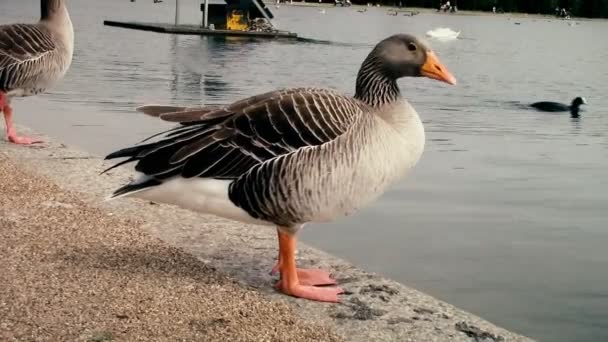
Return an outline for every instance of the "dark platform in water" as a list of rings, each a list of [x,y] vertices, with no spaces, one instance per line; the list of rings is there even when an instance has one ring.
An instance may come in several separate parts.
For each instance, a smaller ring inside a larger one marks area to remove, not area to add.
[[[255,37],[266,38],[278,38],[297,39],[298,37],[296,33],[285,31],[262,32],[254,31],[234,31],[232,30],[206,29],[196,25],[179,25],[156,23],[130,22],[125,22],[105,20],[103,25],[139,30],[173,34],[196,35],[225,36]]]

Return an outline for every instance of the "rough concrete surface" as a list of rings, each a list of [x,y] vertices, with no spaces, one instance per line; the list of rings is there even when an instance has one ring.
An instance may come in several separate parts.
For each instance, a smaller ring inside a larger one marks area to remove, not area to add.
[[[274,280],[268,273],[276,259],[276,233],[272,229],[246,225],[169,206],[131,199],[104,202],[104,197],[132,176],[131,167],[122,167],[100,177],[99,172],[110,164],[100,158],[54,142],[47,142],[44,148],[27,148],[1,142],[0,163],[15,162],[17,168],[44,177],[57,186],[37,178],[30,179],[45,183],[47,194],[26,182],[11,191],[18,200],[11,204],[0,198],[0,212],[4,218],[0,232],[3,240],[9,238],[10,252],[18,266],[26,267],[22,272],[0,264],[0,275],[10,274],[12,278],[0,280],[0,311],[11,303],[11,322],[31,332],[52,330],[61,318],[47,313],[48,321],[39,319],[30,301],[57,311],[57,315],[67,312],[75,315],[69,325],[75,331],[90,333],[110,327],[113,334],[144,333],[162,340],[169,331],[188,333],[187,337],[208,341],[220,336],[236,341],[247,340],[264,341],[280,335],[280,341],[336,340],[339,335],[349,341],[530,341],[527,337],[510,332],[446,303],[398,283],[367,272],[328,254],[300,244],[297,263],[304,267],[315,266],[330,270],[347,292],[340,304],[317,303],[285,296],[272,290]],[[15,286],[20,282],[44,292],[49,283],[55,285],[45,297],[34,296],[34,290],[3,290],[6,281]],[[14,225],[36,224],[33,215],[43,220],[45,229],[25,229]],[[6,319],[0,317],[0,332],[7,334]],[[0,185],[5,187],[7,175],[1,174]],[[142,304],[149,315],[140,314]],[[56,278],[59,271],[69,277]],[[135,329],[132,324],[149,327]],[[92,319],[99,327],[89,324]]]

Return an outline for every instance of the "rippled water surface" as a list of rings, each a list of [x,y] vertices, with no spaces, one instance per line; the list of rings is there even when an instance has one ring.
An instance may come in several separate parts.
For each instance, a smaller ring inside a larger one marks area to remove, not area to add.
[[[104,27],[104,19],[172,22],[173,0],[158,4],[142,0],[132,3],[126,0],[74,1],[69,1],[77,37],[74,63],[67,77],[51,94],[16,101],[16,121],[100,155],[142,139],[168,125],[132,112],[132,107],[146,103],[221,104],[278,87],[305,85],[328,86],[352,94],[358,65],[376,42],[392,33],[407,32],[422,35],[429,29],[444,26],[463,31],[459,40],[447,42],[430,41],[442,60],[457,77],[460,85],[451,87],[426,79],[401,79],[402,92],[419,111],[427,131],[427,149],[418,167],[379,201],[354,216],[329,225],[308,226],[302,234],[306,241],[365,267],[408,284],[479,315],[505,327],[545,341],[608,341],[608,109],[608,64],[608,23],[604,21],[583,21],[573,27],[562,21],[545,19],[423,14],[413,17],[387,16],[385,10],[373,8],[363,15],[352,9],[329,8],[324,16],[315,8],[273,7],[279,26],[306,37],[330,40],[341,44],[316,44],[281,41],[203,38],[196,36],[176,36]],[[541,100],[569,101],[580,94],[590,102],[580,119],[571,119],[567,114],[547,114],[524,109],[518,104]],[[0,23],[37,19],[39,5],[37,0],[5,1],[0,2]],[[183,1],[182,21],[193,23],[200,21],[197,1]]]

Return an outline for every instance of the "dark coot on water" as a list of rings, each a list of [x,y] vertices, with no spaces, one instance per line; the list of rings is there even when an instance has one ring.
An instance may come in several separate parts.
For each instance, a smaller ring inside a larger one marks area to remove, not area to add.
[[[586,104],[586,100],[582,97],[577,97],[572,101],[571,105],[567,105],[562,103],[545,101],[541,102],[537,102],[530,105],[537,109],[542,111],[555,112],[565,112],[570,111],[573,116],[579,116],[580,105]]]

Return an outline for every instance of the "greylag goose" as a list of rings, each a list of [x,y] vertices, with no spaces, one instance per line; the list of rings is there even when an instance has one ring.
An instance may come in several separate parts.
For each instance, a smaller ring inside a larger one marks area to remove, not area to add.
[[[136,162],[135,170],[142,175],[136,180],[116,190],[109,198],[132,196],[152,201],[171,204],[199,212],[208,213],[243,222],[277,226],[280,255],[273,271],[279,271],[281,278],[276,287],[285,294],[318,301],[337,302],[341,289],[337,287],[319,287],[315,285],[336,285],[327,271],[299,269],[295,265],[296,234],[303,225],[310,222],[326,222],[351,213],[379,196],[391,184],[415,165],[423,152],[425,134],[420,118],[414,109],[400,94],[396,79],[407,76],[423,76],[453,84],[457,81],[426,45],[413,36],[401,34],[389,37],[378,43],[362,64],[357,77],[355,97],[344,96],[333,90],[317,88],[292,88],[269,92],[241,100],[224,107],[207,107],[197,108],[154,106],[139,107],[140,111],[180,125],[136,145],[109,154],[106,159],[127,158],[107,170],[129,162]]]
[[[73,44],[74,36],[72,23],[66,5],[66,0],[41,0],[41,18],[37,24],[20,24],[0,25],[0,110],[4,115],[8,140],[18,144],[29,144],[42,142],[41,141],[17,135],[13,123],[11,101],[12,97],[36,95],[50,88],[64,76],[71,63],[73,52]]]

